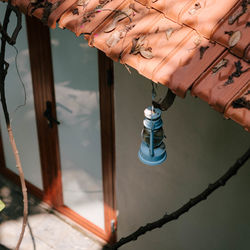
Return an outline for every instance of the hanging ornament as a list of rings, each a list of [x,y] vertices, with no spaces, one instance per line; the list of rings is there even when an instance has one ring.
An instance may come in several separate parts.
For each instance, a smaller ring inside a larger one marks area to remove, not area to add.
[[[152,106],[145,109],[144,112],[145,119],[143,120],[144,127],[141,134],[142,140],[142,141],[139,152],[138,151],[138,156],[142,163],[152,166],[161,164],[162,163],[166,160],[167,156],[165,145],[163,141],[164,137],[164,131],[163,133],[161,114],[161,110]]]

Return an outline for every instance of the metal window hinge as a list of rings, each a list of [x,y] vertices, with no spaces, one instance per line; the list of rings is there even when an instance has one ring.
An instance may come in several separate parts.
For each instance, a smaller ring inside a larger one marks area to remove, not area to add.
[[[115,233],[116,229],[116,224],[115,220],[111,220],[111,232],[114,233]]]

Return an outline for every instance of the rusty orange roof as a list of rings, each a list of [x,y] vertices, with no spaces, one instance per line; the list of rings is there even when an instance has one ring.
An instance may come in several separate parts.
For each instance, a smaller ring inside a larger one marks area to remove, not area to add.
[[[193,96],[197,96],[207,102],[217,111],[223,113],[226,118],[232,119],[243,126],[246,130],[250,130],[250,80],[249,62],[250,58],[249,27],[250,12],[248,0],[161,0],[57,0],[37,1],[21,0],[12,0],[12,4],[18,6],[26,14],[35,16],[53,28],[58,24],[60,28],[66,28],[72,31],[78,36],[82,35],[88,40],[89,44],[105,52],[107,56],[120,63],[129,65],[136,69],[141,74],[158,83],[164,84],[180,97],[184,97],[189,89]]]

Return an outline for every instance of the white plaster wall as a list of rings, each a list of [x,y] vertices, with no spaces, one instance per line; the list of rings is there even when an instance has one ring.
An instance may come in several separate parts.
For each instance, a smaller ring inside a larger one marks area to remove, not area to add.
[[[168,159],[162,166],[154,167],[145,166],[138,161],[137,154],[140,144],[140,134],[142,127],[143,111],[151,102],[151,85],[149,81],[134,71],[130,75],[125,67],[119,64],[115,64],[115,111],[116,133],[116,187],[117,207],[119,211],[118,222],[118,238],[125,236],[146,223],[159,218],[166,212],[170,213],[206,188],[208,184],[220,177],[250,145],[250,134],[233,121],[225,120],[222,115],[210,108],[207,103],[188,95],[185,99],[177,98],[171,109],[163,114],[164,127],[167,138],[166,142],[168,155]],[[245,250],[250,249],[250,215],[249,211],[250,201],[250,160],[226,186],[218,190],[210,197],[181,217],[176,221],[170,223],[161,228],[148,233],[137,240],[120,248],[122,250]],[[166,87],[160,87],[160,92],[166,92]]]

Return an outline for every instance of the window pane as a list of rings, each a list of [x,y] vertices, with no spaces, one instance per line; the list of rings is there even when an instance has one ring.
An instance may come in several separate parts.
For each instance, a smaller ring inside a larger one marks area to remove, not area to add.
[[[57,117],[61,124],[59,126],[59,136],[61,160],[63,183],[63,192],[65,205],[66,205],[85,218],[104,229],[104,215],[102,174],[100,124],[99,96],[98,81],[98,67],[97,50],[89,47],[82,37],[77,38],[71,31],[57,29],[51,31],[51,38],[53,61],[56,95],[57,113]]]
[[[15,49],[7,44],[6,49],[6,61],[10,64],[5,82],[7,103],[12,123],[13,131],[21,159],[22,164],[24,171],[25,178],[30,182],[42,190],[42,182],[39,151],[36,124],[36,119],[34,109],[34,104],[33,93],[29,60],[29,54],[26,31],[25,18],[23,15],[22,29],[18,37],[16,46],[19,52],[17,58]],[[2,107],[0,109],[1,129],[3,140],[6,163],[6,167],[18,174],[15,161],[8,138]],[[15,61],[17,61],[17,67],[20,73],[20,76],[25,86],[27,98],[25,106],[19,107],[20,105],[24,104],[24,90],[17,73]],[[6,4],[0,3],[0,18],[2,23],[4,16]],[[16,17],[14,13],[12,13],[10,21],[10,31],[12,31],[16,22]]]

